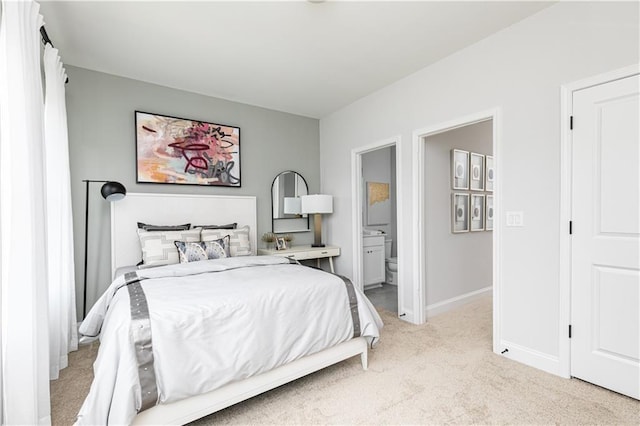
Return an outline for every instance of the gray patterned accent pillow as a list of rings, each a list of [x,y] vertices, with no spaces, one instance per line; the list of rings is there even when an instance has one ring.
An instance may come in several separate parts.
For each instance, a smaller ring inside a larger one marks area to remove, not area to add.
[[[201,233],[201,241],[205,242],[208,241],[214,241],[222,238],[228,235],[230,238],[229,247],[230,257],[243,256],[247,256],[252,254],[250,243],[249,226],[244,226],[237,229],[231,229],[227,230],[223,229],[203,229]]]
[[[228,246],[229,236],[215,241],[201,242],[193,242],[175,241],[174,243],[178,251],[180,263],[186,263],[205,260],[225,258],[229,256]]]
[[[200,241],[200,230],[164,231],[146,231],[142,229],[137,230],[139,236],[142,253],[143,264],[138,267],[141,269],[156,266],[175,264],[179,263],[179,256],[174,243],[175,241],[196,242]]]

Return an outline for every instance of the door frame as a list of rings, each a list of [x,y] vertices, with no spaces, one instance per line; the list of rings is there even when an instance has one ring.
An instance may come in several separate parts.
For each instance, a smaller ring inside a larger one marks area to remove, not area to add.
[[[571,239],[569,232],[569,223],[572,217],[571,207],[572,201],[572,130],[570,126],[570,122],[573,110],[573,92],[639,74],[640,74],[640,65],[635,64],[565,84],[560,86],[560,121],[561,135],[560,146],[561,150],[560,167],[560,199],[559,284],[559,352],[560,376],[567,378],[571,378],[571,342],[568,335],[568,327],[571,323],[571,262],[572,258]]]
[[[396,153],[396,239],[398,266],[398,318],[414,323],[412,311],[403,308],[403,299],[407,284],[403,281],[405,266],[403,243],[404,238],[403,228],[404,230],[403,197],[401,188],[403,188],[401,168],[402,150],[401,135],[397,135],[374,142],[368,145],[352,149],[351,153],[352,189],[352,240],[354,265],[353,278],[356,285],[363,291],[363,258],[362,254],[363,246],[362,236],[363,218],[363,209],[362,200],[363,196],[362,179],[362,155],[383,148],[395,146]]]
[[[414,275],[417,279],[418,299],[416,317],[422,322],[427,322],[426,277],[427,264],[424,260],[427,252],[426,247],[427,238],[426,231],[425,204],[423,194],[425,190],[425,144],[428,137],[469,125],[485,121],[492,120],[492,128],[494,167],[499,172],[496,176],[494,192],[494,228],[492,233],[493,255],[492,269],[493,277],[493,351],[499,354],[500,330],[500,291],[501,275],[500,271],[501,253],[500,237],[501,233],[501,199],[500,158],[501,148],[499,127],[500,121],[500,107],[491,109],[456,118],[446,122],[413,131],[413,197],[414,215],[417,225],[413,254]]]

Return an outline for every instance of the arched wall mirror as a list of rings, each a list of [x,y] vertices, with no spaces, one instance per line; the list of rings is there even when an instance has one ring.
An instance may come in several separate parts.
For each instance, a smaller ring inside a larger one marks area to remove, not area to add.
[[[309,231],[309,219],[307,214],[302,215],[300,212],[300,197],[303,195],[308,195],[308,187],[304,178],[296,172],[292,171],[286,171],[277,175],[272,184],[272,232],[276,233],[293,232],[304,232]]]

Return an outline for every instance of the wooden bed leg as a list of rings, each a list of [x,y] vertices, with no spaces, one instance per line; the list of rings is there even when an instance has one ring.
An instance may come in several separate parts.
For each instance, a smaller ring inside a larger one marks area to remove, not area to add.
[[[361,353],[361,361],[363,369],[363,370],[367,370],[368,366],[368,351],[366,348],[365,351]]]

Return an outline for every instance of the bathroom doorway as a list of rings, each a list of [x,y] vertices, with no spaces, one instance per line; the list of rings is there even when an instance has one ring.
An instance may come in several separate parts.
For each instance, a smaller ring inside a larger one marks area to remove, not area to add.
[[[395,166],[396,158],[395,144],[362,154],[362,192],[363,250],[363,282],[365,293],[371,302],[376,306],[397,314],[398,310],[397,271],[397,227],[396,170]]]
[[[397,189],[402,186],[398,181],[400,177],[397,172],[399,157],[399,136],[353,151],[354,178],[353,182],[354,230],[354,257],[355,263],[354,280],[365,293],[376,308],[386,310],[406,320],[402,305],[403,285],[401,269],[399,265],[401,246],[400,242],[402,217],[400,213],[401,197]]]

